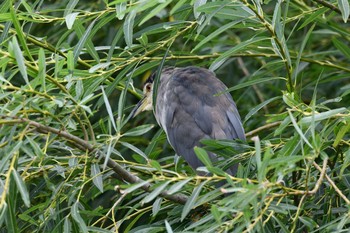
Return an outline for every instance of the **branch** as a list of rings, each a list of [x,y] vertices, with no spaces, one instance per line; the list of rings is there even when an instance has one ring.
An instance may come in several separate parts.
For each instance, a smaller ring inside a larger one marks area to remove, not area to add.
[[[281,121],[277,121],[279,122],[275,122],[268,124],[265,125],[255,129],[245,134],[246,137],[248,137],[252,136],[260,131],[265,130],[263,129],[268,129],[281,124]]]
[[[350,205],[350,201],[349,200],[341,191],[336,185],[330,177],[326,174],[324,174],[325,177],[330,184],[338,194],[346,203],[348,205]],[[318,170],[322,172],[322,170],[317,163],[313,162],[313,164]]]
[[[71,142],[81,150],[88,151],[91,155],[91,153],[95,153],[96,157],[100,160],[106,159],[102,152],[86,141],[63,130],[59,130],[39,123],[25,118],[15,118],[16,120],[10,122],[13,123],[16,121],[18,123],[26,123],[30,126],[34,127],[37,132],[46,134],[50,132],[55,134],[68,140]],[[120,165],[111,159],[107,159],[107,166],[113,170],[118,176],[117,178],[122,181],[126,181],[130,183],[139,183],[144,181],[137,176],[134,175],[125,169]],[[164,191],[160,193],[160,196],[165,198],[171,201],[181,204],[185,204],[188,198],[186,195],[180,194],[171,195]],[[144,185],[140,187],[147,192],[152,192],[152,185],[148,182]]]
[[[330,3],[327,2],[323,0],[312,0],[324,6],[325,7],[326,7],[340,14],[341,14],[341,13],[340,9]]]

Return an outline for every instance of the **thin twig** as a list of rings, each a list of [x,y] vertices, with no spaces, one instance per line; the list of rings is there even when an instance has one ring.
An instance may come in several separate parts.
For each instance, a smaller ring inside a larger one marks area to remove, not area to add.
[[[91,154],[91,153],[95,153],[96,157],[101,161],[106,159],[102,152],[86,141],[63,130],[59,130],[39,123],[25,118],[17,118],[17,123],[26,123],[30,126],[35,128],[37,132],[46,134],[49,133],[53,133],[70,141],[80,149],[80,150],[87,151]],[[130,183],[139,183],[144,181],[137,176],[134,175],[125,169],[120,165],[111,159],[107,159],[107,166],[112,169],[115,173],[119,175],[118,179],[122,181],[126,181]],[[160,196],[177,203],[185,204],[188,198],[186,195],[181,194],[169,195],[166,191],[162,191]],[[152,185],[148,182],[140,187],[147,192],[152,192]],[[13,123],[15,121],[10,121]]]
[[[340,14],[341,14],[341,13],[340,9],[330,3],[323,0],[312,0],[324,6],[325,7],[326,7]]]
[[[330,177],[326,174],[325,173],[325,177],[330,184],[338,194],[346,203],[348,205],[350,205],[350,201],[349,200],[341,191],[336,185]],[[313,164],[319,171],[323,171],[322,170],[317,163],[313,162]]]
[[[321,185],[325,175],[327,167],[328,158],[325,158],[323,161],[323,166],[322,170],[318,170],[320,171],[320,176],[313,189],[314,190],[309,191],[308,194],[315,194],[317,192]],[[316,164],[315,162],[312,163]]]
[[[253,136],[255,134],[265,129],[268,129],[281,124],[281,121],[277,121],[279,122],[275,122],[268,124],[265,125],[255,129],[245,134],[247,138],[248,137]]]

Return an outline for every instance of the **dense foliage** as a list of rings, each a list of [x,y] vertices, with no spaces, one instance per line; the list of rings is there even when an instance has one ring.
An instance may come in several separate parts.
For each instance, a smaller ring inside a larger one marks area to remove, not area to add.
[[[221,1],[191,0],[91,0],[87,1],[69,0],[2,0],[0,7],[0,232],[266,232],[348,232],[350,227],[349,199],[350,195],[350,111],[350,49],[349,2],[345,0],[225,0]],[[204,150],[197,149],[198,155],[214,175],[209,177],[198,176],[171,148],[151,113],[143,113],[132,120],[128,117],[132,108],[142,95],[142,84],[152,71],[163,65],[187,66],[192,65],[210,68],[228,87],[239,108],[247,135],[247,142],[203,140]],[[223,172],[223,167],[240,161],[238,175],[232,178]],[[225,159],[219,164],[211,164],[205,150],[213,151]],[[226,179],[226,185],[220,188],[215,184]]]

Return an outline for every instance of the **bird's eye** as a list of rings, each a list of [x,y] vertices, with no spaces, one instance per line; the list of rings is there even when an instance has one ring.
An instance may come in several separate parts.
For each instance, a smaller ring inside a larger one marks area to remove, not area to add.
[[[151,90],[151,84],[149,83],[147,83],[144,88],[145,92],[150,92]]]

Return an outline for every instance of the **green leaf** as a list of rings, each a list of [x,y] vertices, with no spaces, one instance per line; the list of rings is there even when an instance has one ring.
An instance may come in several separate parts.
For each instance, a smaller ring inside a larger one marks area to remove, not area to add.
[[[66,16],[72,12],[77,4],[78,4],[79,0],[70,0],[67,5],[67,7],[66,7],[63,15]]]
[[[63,232],[65,233],[69,233],[72,232],[72,225],[69,218],[67,216],[64,220]]]
[[[133,41],[133,34],[134,20],[136,16],[136,12],[137,11],[133,10],[126,16],[126,18],[123,25],[124,37],[126,43],[128,47],[132,47]]]
[[[81,231],[85,233],[88,233],[88,230],[86,225],[82,217],[81,217],[79,209],[80,204],[78,201],[74,203],[71,208],[71,215],[75,221],[78,225]]]
[[[200,15],[200,11],[198,11],[198,8],[205,4],[208,1],[206,0],[195,0],[193,4],[193,13],[195,17],[195,18],[198,22],[198,19]],[[199,23],[200,25],[200,20]]]
[[[295,62],[295,67],[293,71],[292,77],[295,83],[298,81],[296,80],[299,70],[299,66],[302,55],[307,42],[309,39],[311,34],[315,27],[315,24],[313,24],[310,28],[305,36],[302,41],[301,45],[299,49],[299,54],[298,52],[297,58]],[[295,86],[297,85],[295,84],[294,84]]]
[[[149,185],[149,182],[147,181],[141,181],[138,183],[132,184],[129,188],[125,189],[124,192],[129,193],[130,193],[136,190],[141,188],[141,187],[145,185]]]
[[[350,49],[348,45],[347,45],[335,38],[333,38],[332,41],[336,48],[339,49],[350,61]]]
[[[28,191],[26,186],[22,178],[18,172],[14,169],[12,170],[12,174],[16,183],[18,189],[21,195],[23,201],[25,205],[25,206],[29,208],[30,204],[30,200]]]
[[[190,181],[193,179],[191,178],[187,178],[187,179],[177,182],[170,187],[167,192],[167,193],[171,195],[181,190],[183,187],[184,186]]]
[[[283,29],[280,19],[281,21],[281,0],[277,0],[276,2],[274,11],[272,21],[272,26],[278,39],[281,40],[282,40],[284,36],[283,33]],[[259,2],[260,9],[262,9]]]
[[[151,166],[152,167],[156,169],[157,169],[157,171],[161,172],[162,170],[162,168],[160,164],[155,160],[149,160],[149,163]]]
[[[335,109],[320,113],[315,113],[314,115],[302,118],[300,122],[300,123],[305,124],[309,124],[313,121],[315,121],[315,122],[327,119],[329,119],[337,115],[338,114],[342,113],[347,111],[347,109],[343,107],[341,108],[339,108]]]
[[[171,181],[167,181],[161,184],[145,197],[141,202],[143,205],[143,203],[147,203],[151,201],[159,196],[161,192],[163,192],[168,185]]]
[[[206,181],[201,183],[196,187],[195,187],[191,195],[186,202],[181,214],[181,221],[183,221],[191,210],[192,209],[196,206],[196,201],[203,187],[206,183]]]
[[[229,23],[220,27],[216,30],[207,36],[196,45],[195,48],[192,49],[191,53],[192,53],[200,48],[205,44],[211,41],[212,41],[212,39],[224,32],[231,28],[235,25],[243,21],[242,18],[241,20],[237,20]]]
[[[116,4],[116,15],[119,20],[122,20],[124,18],[126,11],[127,2],[123,2]]]
[[[349,5],[349,1],[347,0],[338,0],[338,6],[342,14],[342,16],[344,23],[347,23],[347,21],[349,18],[350,12],[349,7],[350,9]]]
[[[307,17],[303,23],[298,29],[299,30],[303,28],[309,24],[320,19],[320,15],[321,15],[328,11],[329,9],[325,7],[324,7],[322,8],[321,8],[316,11]]]
[[[225,172],[221,169],[217,167],[209,167],[207,168],[210,173],[220,176],[225,176]]]
[[[170,13],[170,15],[173,15],[180,7],[184,5],[187,0],[178,0],[175,5],[171,8]]]
[[[130,149],[136,153],[141,156],[147,161],[148,161],[148,159],[146,155],[145,156],[144,152],[139,149],[131,144],[126,142],[120,141],[121,144],[126,147]]]
[[[254,141],[255,149],[255,158],[257,166],[258,173],[261,173],[262,162],[261,155],[261,147],[260,140],[258,136],[256,136],[251,139]],[[263,181],[259,179],[259,182],[261,182]],[[258,177],[260,178],[259,174]]]
[[[91,177],[92,175],[94,185],[98,188],[101,193],[105,192],[104,191],[103,187],[103,183],[102,174],[100,169],[99,164],[93,163],[91,166]]]
[[[7,207],[7,203],[6,202],[2,202],[4,203],[0,206],[0,226],[2,226],[6,216]]]
[[[41,90],[42,92],[46,93],[46,66],[45,53],[43,49],[41,47],[39,50],[38,64],[39,66],[38,79],[38,83],[42,84],[41,85]]]
[[[99,63],[93,66],[89,69],[89,73],[94,73],[98,70],[107,68],[109,67],[111,63],[109,62],[105,62],[107,63]]]
[[[12,48],[14,55],[15,58],[20,72],[22,76],[22,77],[27,85],[31,88],[28,77],[27,73],[27,69],[25,64],[25,60],[21,50],[19,46],[18,42],[15,36],[12,38],[12,42],[10,45]]]
[[[254,37],[246,41],[240,43],[222,54],[221,56],[214,60],[215,61],[211,64],[209,69],[213,71],[215,71],[220,66],[231,56],[243,49],[245,49],[250,45],[264,40],[268,40],[271,38],[263,37]]]
[[[243,83],[237,85],[233,87],[227,89],[225,92],[230,92],[241,89],[247,87],[262,83],[267,82],[273,81],[276,80],[287,80],[283,77],[270,77],[268,78],[261,78],[247,81]],[[222,93],[217,93],[220,94]]]
[[[173,233],[173,231],[171,227],[171,226],[167,220],[165,220],[165,224],[167,232],[168,233]]]
[[[18,19],[18,15],[16,13],[14,8],[14,4],[11,4],[10,7],[10,11],[12,22],[15,28],[18,39],[22,47],[25,52],[25,55],[29,57],[30,61],[34,61],[32,54],[29,49],[27,44],[26,37],[23,32],[22,29],[22,28]],[[16,41],[17,45],[19,45],[18,44]],[[17,56],[16,59],[17,61]],[[17,39],[15,40],[17,41]],[[22,52],[20,53],[22,54]],[[24,55],[20,55],[22,56]],[[20,49],[19,50],[20,52]]]
[[[208,167],[212,167],[213,166],[211,161],[206,151],[202,148],[196,146],[195,148],[194,146],[194,151],[199,159],[204,165]]]
[[[217,221],[220,225],[222,221],[221,220],[220,212],[217,207],[216,205],[212,205],[211,208],[211,213],[216,221]]]
[[[159,211],[161,208],[161,204],[163,200],[164,199],[160,197],[156,199],[152,205],[152,216],[156,216],[159,212]]]
[[[84,91],[83,81],[80,79],[76,81],[75,90],[76,94],[75,99],[77,100],[81,99],[82,95],[83,95]],[[80,102],[80,104],[84,104],[85,102],[89,101],[93,94],[91,94],[87,96]]]
[[[71,13],[65,16],[65,19],[66,25],[69,30],[72,29],[73,26],[77,16],[79,15],[79,12],[74,12],[76,13]]]
[[[98,55],[93,55],[97,53],[96,52],[94,48],[91,44],[89,46],[89,41],[92,35],[91,32],[97,19],[95,19],[95,20],[91,22],[86,30],[82,35],[80,39],[75,47],[73,52],[74,58],[74,62],[75,64],[78,60],[81,52],[85,45],[87,45],[87,48],[92,56],[98,61],[99,59]],[[76,24],[75,27],[77,34],[81,34],[81,33],[83,29],[81,25],[80,24]]]
[[[153,124],[147,124],[145,125],[138,126],[136,127],[131,129],[123,134],[123,136],[138,136],[142,135],[146,133],[155,127],[154,126]]]
[[[313,147],[308,140],[305,135],[300,128],[297,123],[294,117],[293,116],[291,111],[289,110],[288,112],[292,123],[295,129],[300,136],[305,142],[309,147],[313,149]]]
[[[115,121],[112,109],[109,102],[108,98],[105,92],[103,87],[101,86],[102,93],[104,102],[107,110],[110,121],[111,122],[113,127],[116,132],[118,132],[115,122]]]
[[[249,120],[251,116],[255,115],[258,111],[270,103],[278,99],[282,99],[281,98],[280,96],[275,96],[277,97],[274,97],[263,102],[251,109],[247,115],[246,114],[245,118],[243,122],[244,122],[243,124]]]
[[[164,2],[160,4],[159,4],[153,9],[152,9],[150,13],[143,17],[143,18],[139,24],[139,26],[140,26],[151,18],[153,17],[166,7],[168,5],[173,1],[170,0],[168,0]]]
[[[350,121],[347,121],[346,124],[341,127],[336,136],[336,139],[334,141],[332,146],[335,147],[337,147],[342,139],[344,138],[345,134],[349,132],[350,130]]]

